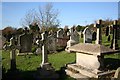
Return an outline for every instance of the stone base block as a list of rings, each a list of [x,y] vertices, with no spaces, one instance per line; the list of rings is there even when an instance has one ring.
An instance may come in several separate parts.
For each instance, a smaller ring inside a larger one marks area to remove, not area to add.
[[[53,67],[52,67],[50,63],[44,63],[46,64],[42,64],[40,68],[38,68],[37,72],[38,70],[38,73],[36,77],[38,80],[45,79],[49,79],[49,78],[53,80],[55,79],[55,80],[59,78],[59,76],[55,71]]]
[[[89,77],[86,76],[79,73],[75,73],[68,69],[65,70],[65,71],[67,75],[68,75],[76,79],[83,80],[84,79],[85,80],[89,80]]]

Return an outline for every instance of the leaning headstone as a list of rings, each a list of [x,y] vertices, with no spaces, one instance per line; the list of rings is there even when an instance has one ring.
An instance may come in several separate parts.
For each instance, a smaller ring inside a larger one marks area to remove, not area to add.
[[[97,27],[97,35],[96,40],[96,44],[102,44],[102,37],[101,30],[102,24],[102,20],[98,20],[97,23],[96,25],[95,23],[95,27]]]
[[[83,38],[84,36],[83,42],[86,43],[92,43],[92,34],[91,30],[87,27],[86,27],[83,32]]]

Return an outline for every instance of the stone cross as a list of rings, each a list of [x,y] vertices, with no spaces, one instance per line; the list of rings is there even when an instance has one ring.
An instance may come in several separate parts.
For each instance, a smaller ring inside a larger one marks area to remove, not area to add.
[[[42,65],[48,62],[47,47],[47,42],[46,44],[47,36],[47,32],[45,30],[45,32],[41,34],[42,38],[43,45],[42,46]]]
[[[16,68],[16,48],[17,48],[15,44],[15,37],[12,37],[10,40],[10,45],[6,46],[8,45],[4,46],[4,49],[11,50],[12,50],[10,53],[11,66],[10,67],[11,70],[15,70]]]
[[[97,38],[96,36],[97,40],[96,38],[96,44],[102,44],[102,36],[101,32],[102,20],[98,20],[97,23],[96,25],[95,23],[95,27],[97,27]]]
[[[115,50],[119,49],[118,48],[118,44],[117,39],[118,41],[118,34],[117,36],[118,32],[118,28],[117,30],[118,26],[118,23],[117,25],[118,21],[116,20],[115,19],[113,26],[113,35],[111,45],[110,49],[111,48]]]

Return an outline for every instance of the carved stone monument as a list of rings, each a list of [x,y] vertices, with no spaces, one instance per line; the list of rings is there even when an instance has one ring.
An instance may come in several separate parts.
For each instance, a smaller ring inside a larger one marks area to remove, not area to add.
[[[76,52],[76,62],[71,64],[69,64],[67,65],[66,74],[67,74],[74,78],[89,78],[87,77],[92,78],[98,78],[102,76],[102,72],[103,73],[105,72],[106,66],[104,60],[104,55],[113,54],[111,53],[119,52],[114,50],[99,44],[82,43],[80,43],[78,44],[74,45],[69,48],[70,51]]]
[[[102,44],[102,37],[101,30],[102,24],[102,20],[98,20],[97,23],[96,25],[95,23],[95,27],[97,27],[97,38],[96,36],[97,40],[96,38],[96,44]]]
[[[42,35],[42,40],[41,40],[38,42],[42,44],[42,63],[40,64],[40,68],[38,68],[38,75],[35,77],[38,79],[44,79],[42,78],[46,79],[47,77],[47,79],[51,78],[55,79],[59,77],[58,76],[55,72],[55,70],[52,66],[51,63],[48,62],[48,58],[47,47],[47,42],[46,44],[47,40],[47,37],[48,33],[46,31],[40,35]]]

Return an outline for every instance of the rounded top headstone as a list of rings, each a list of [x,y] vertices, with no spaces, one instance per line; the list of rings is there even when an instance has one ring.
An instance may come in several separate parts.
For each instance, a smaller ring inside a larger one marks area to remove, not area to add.
[[[112,23],[115,25],[117,25],[118,21],[116,20]]]

